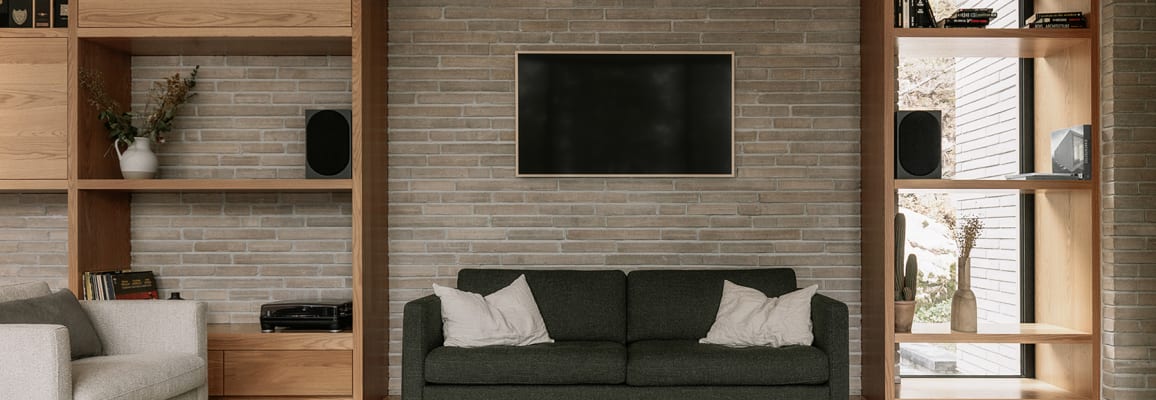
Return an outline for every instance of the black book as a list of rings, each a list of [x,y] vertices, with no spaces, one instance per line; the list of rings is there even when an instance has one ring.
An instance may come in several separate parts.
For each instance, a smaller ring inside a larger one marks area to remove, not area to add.
[[[52,4],[51,0],[34,0],[34,4],[33,8],[34,14],[34,19],[33,23],[35,28],[47,28],[51,27],[52,17]]]
[[[1082,17],[1084,13],[1080,12],[1056,12],[1052,13],[1036,13],[1035,17],[1039,18],[1050,17]]]
[[[954,24],[979,24],[986,25],[990,23],[990,20],[985,18],[948,18],[943,21],[945,25]]]
[[[9,24],[8,3],[6,3],[6,0],[0,0],[0,28],[8,27]]]
[[[8,5],[8,27],[19,28],[31,28],[33,25],[34,16],[32,0],[5,0]]]
[[[1072,22],[1068,23],[1033,23],[1029,24],[1029,28],[1087,28],[1086,22]]]
[[[958,12],[958,11],[951,16],[954,18],[984,18],[993,19],[997,17],[997,13],[993,12]]]
[[[1045,17],[1039,18],[1032,22],[1041,23],[1069,22],[1086,22],[1086,19],[1083,17]]]
[[[63,28],[68,26],[69,18],[69,0],[53,0],[53,27]]]
[[[935,20],[928,0],[912,0],[910,23],[910,27],[922,27],[926,28],[931,27],[935,27]]]

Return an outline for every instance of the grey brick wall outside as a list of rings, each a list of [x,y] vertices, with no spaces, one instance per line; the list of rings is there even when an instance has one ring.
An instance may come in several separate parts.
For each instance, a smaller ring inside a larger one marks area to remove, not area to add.
[[[1156,83],[1156,3],[1140,0],[1110,0],[1102,3],[1102,133],[1103,210],[1102,219],[1103,325],[1102,398],[1106,400],[1135,400],[1156,398],[1156,111],[1156,99],[1152,96]]]
[[[792,267],[803,285],[819,283],[821,292],[846,302],[851,306],[852,393],[860,393],[859,320],[860,280],[858,0],[606,1],[586,0],[512,1],[395,0],[390,3],[390,122],[391,393],[400,392],[401,309],[405,302],[432,293],[430,284],[452,285],[460,268],[566,268],[603,269]],[[736,52],[735,126],[737,177],[720,179],[622,178],[515,178],[514,55],[515,50],[723,50]]]

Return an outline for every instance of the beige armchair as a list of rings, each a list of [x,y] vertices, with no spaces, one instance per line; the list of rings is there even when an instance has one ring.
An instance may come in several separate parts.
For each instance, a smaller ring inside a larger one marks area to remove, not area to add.
[[[205,307],[203,303],[191,301],[135,300],[81,301],[81,307],[90,319],[103,346],[103,354],[71,361],[69,332],[63,325],[33,324],[0,324],[0,391],[5,399],[55,400],[78,399],[104,400],[111,399],[208,399]],[[0,302],[36,297],[49,293],[47,284],[39,283],[0,287]]]

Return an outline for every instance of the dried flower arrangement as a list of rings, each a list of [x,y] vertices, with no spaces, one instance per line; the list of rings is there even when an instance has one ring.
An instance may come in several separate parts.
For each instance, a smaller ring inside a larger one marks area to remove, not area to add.
[[[148,102],[142,112],[124,111],[119,103],[111,98],[105,89],[103,75],[97,70],[82,69],[79,74],[80,85],[89,92],[88,103],[99,112],[99,117],[103,122],[115,147],[119,142],[129,146],[139,137],[146,137],[154,144],[164,143],[165,139],[164,134],[172,131],[172,124],[179,106],[185,103],[195,95],[192,91],[196,84],[196,79],[199,68],[198,64],[186,78],[182,79],[179,72],[161,81],[153,82],[148,94]]]
[[[967,216],[963,217],[963,224],[957,228],[957,222],[954,216],[949,215],[945,220],[959,249],[959,256],[962,258],[969,258],[971,251],[974,247],[978,238],[982,234],[983,222],[975,216]]]

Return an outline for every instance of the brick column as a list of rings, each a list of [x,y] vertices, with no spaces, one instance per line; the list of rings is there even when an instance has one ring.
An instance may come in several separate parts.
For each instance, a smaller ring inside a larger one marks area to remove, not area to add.
[[[1156,89],[1156,2],[1141,0],[1105,0],[1102,9],[1102,93],[1103,249],[1103,331],[1102,398],[1106,400],[1156,399],[1156,305],[1156,98],[1153,94]]]

